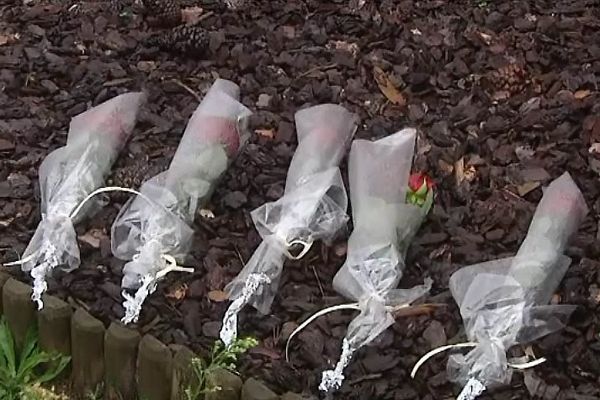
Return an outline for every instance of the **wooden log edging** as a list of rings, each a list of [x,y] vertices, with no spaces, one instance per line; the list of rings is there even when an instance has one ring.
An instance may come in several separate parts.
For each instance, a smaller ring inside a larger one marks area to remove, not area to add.
[[[5,317],[18,345],[22,345],[29,328],[38,325],[40,347],[48,351],[54,351],[71,356],[71,382],[73,399],[83,399],[103,387],[106,400],[185,400],[184,391],[193,377],[191,363],[195,355],[188,347],[177,345],[167,346],[151,335],[141,336],[137,331],[113,321],[107,330],[102,322],[81,308],[73,309],[70,305],[56,297],[49,295],[44,295],[44,308],[37,312],[31,298],[31,287],[12,278],[6,273],[0,270],[0,311]],[[302,400],[302,396],[292,393],[279,396],[263,383],[253,378],[243,381],[237,374],[224,370],[219,370],[210,379],[210,383],[219,386],[221,390],[207,394],[204,400]]]

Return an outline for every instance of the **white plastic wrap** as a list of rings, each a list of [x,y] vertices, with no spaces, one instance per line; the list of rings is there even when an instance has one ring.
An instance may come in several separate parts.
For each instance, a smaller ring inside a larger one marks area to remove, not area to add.
[[[369,343],[394,322],[388,308],[411,303],[428,292],[432,283],[429,279],[423,285],[408,289],[397,289],[405,264],[405,255],[408,247],[427,213],[426,209],[405,203],[416,135],[415,129],[406,129],[374,142],[356,139],[352,145],[349,162],[350,193],[353,212],[354,229],[348,243],[348,253],[346,261],[334,278],[333,285],[336,291],[348,298],[358,302],[361,312],[350,324],[343,345],[340,360],[334,369],[323,373],[320,389],[326,391],[340,388],[344,378],[343,371],[350,361],[354,352]]]
[[[66,145],[50,153],[41,164],[39,171],[42,219],[23,256],[22,270],[30,272],[34,280],[32,298],[37,304],[40,310],[43,306],[41,296],[47,289],[46,278],[57,266],[68,272],[80,266],[80,256],[74,224],[86,217],[99,204],[90,202],[76,215],[71,215],[83,200],[103,183],[105,176],[134,128],[139,108],[145,100],[145,95],[141,93],[127,93],[109,100],[74,117],[70,124]]]
[[[566,305],[546,306],[571,262],[570,258],[563,255],[568,240],[577,230],[588,211],[582,194],[568,173],[564,173],[547,187],[533,217],[528,233],[516,256],[475,265],[460,269],[451,276],[449,285],[452,294],[459,306],[469,340],[479,344],[466,355],[451,355],[448,364],[448,373],[451,380],[466,385],[460,399],[473,399],[477,396],[468,394],[473,387],[487,388],[510,383],[511,371],[507,363],[506,350],[516,344],[525,343],[546,335],[563,327],[574,307]]]
[[[130,261],[124,266],[122,286],[127,289],[139,289],[134,297],[124,292],[126,314],[122,320],[127,323],[137,321],[144,298],[155,290],[158,273],[167,267],[166,255],[179,259],[183,258],[189,249],[193,233],[191,226],[198,207],[207,202],[218,180],[225,172],[229,164],[239,152],[247,138],[246,122],[251,112],[239,102],[239,88],[233,82],[217,79],[190,119],[177,150],[168,170],[150,179],[142,185],[140,191],[143,196],[137,196],[129,201],[121,210],[112,227],[112,251],[117,258]]]
[[[237,314],[245,304],[250,304],[262,313],[268,313],[279,283],[285,257],[297,259],[302,257],[316,240],[330,240],[346,223],[348,218],[346,214],[348,200],[339,168],[339,164],[357,128],[358,117],[339,105],[325,104],[298,111],[295,116],[298,144],[288,171],[284,196],[275,202],[265,204],[252,212],[252,218],[263,240],[240,274],[225,289],[233,302],[223,320],[221,338],[228,346],[237,335]]]

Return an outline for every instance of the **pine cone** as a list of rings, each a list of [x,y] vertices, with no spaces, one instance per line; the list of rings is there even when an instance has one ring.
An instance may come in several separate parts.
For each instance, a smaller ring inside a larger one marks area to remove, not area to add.
[[[180,24],[182,20],[182,13],[180,5],[177,0],[142,0],[143,4],[146,10],[146,14],[148,17],[148,24],[155,26],[164,26],[168,27]]]
[[[116,186],[138,190],[143,182],[160,173],[165,171],[169,165],[169,158],[165,157],[158,160],[154,163],[150,164],[147,160],[138,160],[132,165],[116,169],[111,179],[109,179],[108,184],[112,186]],[[111,195],[113,201],[120,202],[124,202],[132,195],[122,192],[116,192]]]
[[[147,46],[159,48],[166,51],[171,51],[179,53],[200,53],[206,50],[209,44],[209,36],[206,30],[198,26],[183,25],[172,29],[168,31],[157,34],[148,38],[145,43]]]
[[[496,70],[491,72],[488,77],[488,80],[492,87],[497,91],[503,91],[511,95],[517,94],[523,91],[527,83],[527,72],[523,67],[515,63],[511,63]]]

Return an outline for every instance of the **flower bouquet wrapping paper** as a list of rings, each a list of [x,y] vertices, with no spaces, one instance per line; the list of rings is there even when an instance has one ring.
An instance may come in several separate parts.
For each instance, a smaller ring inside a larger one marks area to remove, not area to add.
[[[123,291],[125,312],[124,323],[137,322],[144,299],[156,289],[157,281],[174,266],[175,260],[182,259],[187,254],[193,235],[192,223],[198,208],[207,202],[216,184],[241,149],[247,138],[246,122],[251,112],[239,102],[239,87],[231,81],[218,79],[213,84],[203,100],[191,117],[172,161],[167,170],[145,182],[140,189],[141,194],[130,200],[121,210],[112,227],[112,251],[116,257],[128,261],[123,268],[122,288],[136,290],[135,296]]]
[[[268,312],[277,290],[285,258],[300,259],[310,248],[314,241],[331,239],[347,222],[347,196],[339,168],[339,164],[357,128],[357,116],[338,105],[326,104],[308,108],[297,112],[295,118],[298,140],[298,145],[289,168],[283,197],[274,202],[265,204],[252,212],[252,217],[256,227],[263,240],[241,272],[225,289],[232,303],[224,316],[220,337],[227,346],[237,337],[237,315],[246,304],[250,304],[262,313]]]
[[[141,93],[127,93],[115,97],[74,117],[70,124],[66,145],[50,153],[41,164],[39,171],[42,219],[24,253],[22,265],[22,269],[30,273],[33,279],[33,292],[32,297],[40,309],[43,307],[42,295],[47,289],[46,277],[57,267],[67,272],[80,266],[80,254],[74,225],[86,217],[101,205],[97,202],[88,202],[81,208],[87,197],[102,185],[110,169],[134,128],[140,107],[145,101],[146,96]]]
[[[546,188],[535,212],[526,237],[515,256],[466,267],[455,272],[450,279],[450,290],[460,309],[467,335],[470,341],[475,343],[475,347],[465,355],[451,355],[448,364],[448,373],[451,380],[461,383],[465,387],[458,399],[474,399],[487,388],[510,383],[512,370],[507,359],[506,352],[511,346],[532,341],[562,328],[575,307],[567,305],[547,305],[571,262],[570,258],[563,254],[569,238],[575,233],[588,211],[583,195],[568,173],[564,173]]]
[[[333,285],[337,292],[357,302],[360,313],[350,324],[342,345],[342,354],[334,369],[324,372],[320,386],[320,390],[327,391],[340,388],[344,378],[343,370],[349,363],[355,351],[371,342],[394,322],[389,309],[409,304],[429,291],[431,284],[429,279],[422,285],[407,289],[396,288],[406,267],[405,258],[408,247],[428,212],[433,200],[433,189],[423,177],[420,181],[417,174],[409,181],[416,135],[416,130],[408,128],[374,142],[363,140],[355,140],[350,151],[349,164],[350,191],[354,228],[348,243],[347,259],[334,278]]]

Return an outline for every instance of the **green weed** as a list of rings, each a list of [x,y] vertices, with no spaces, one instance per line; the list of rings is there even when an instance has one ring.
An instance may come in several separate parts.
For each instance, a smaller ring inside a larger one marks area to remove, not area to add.
[[[220,390],[219,386],[214,386],[210,381],[209,377],[216,371],[220,369],[225,369],[236,373],[238,358],[250,349],[259,344],[256,338],[248,337],[249,338],[237,339],[228,348],[220,341],[215,342],[208,362],[200,358],[193,358],[192,361],[193,380],[185,391],[185,400],[200,400],[204,394]]]
[[[40,349],[38,343],[37,330],[33,328],[28,331],[22,350],[18,351],[15,345],[14,339],[6,321],[3,317],[0,321],[0,399],[7,400],[22,400],[29,392],[31,396],[32,391],[41,388],[41,384],[46,383],[54,379],[63,371],[70,361],[70,357],[65,356],[57,353],[51,354]]]

